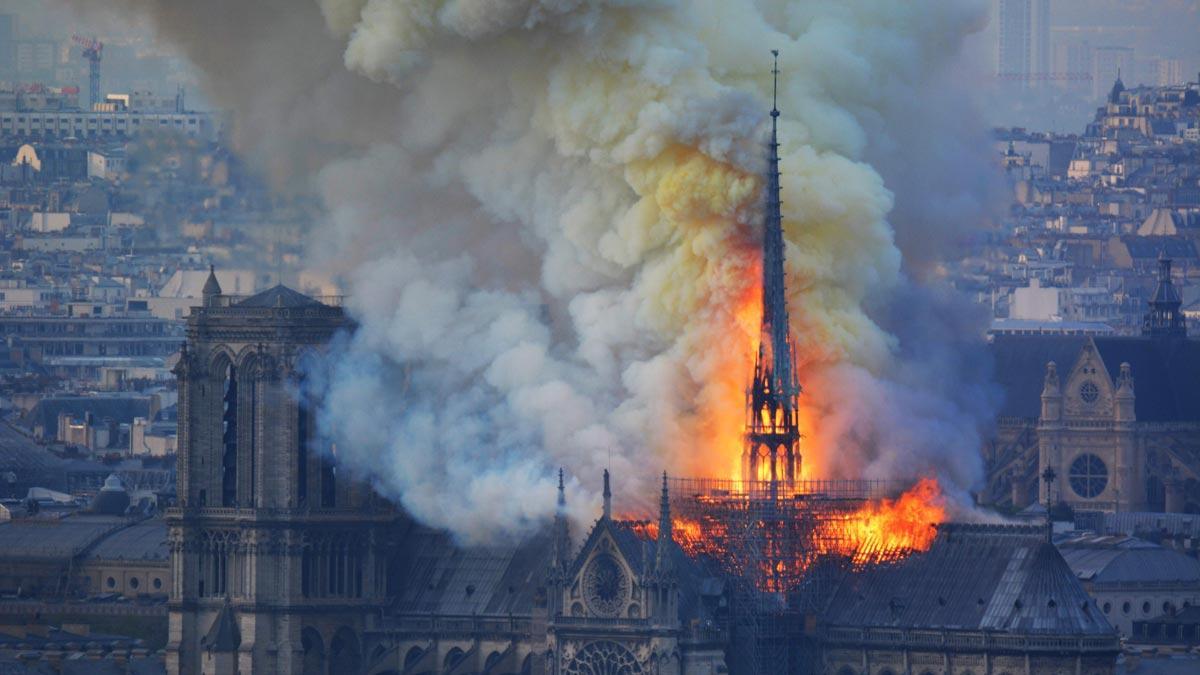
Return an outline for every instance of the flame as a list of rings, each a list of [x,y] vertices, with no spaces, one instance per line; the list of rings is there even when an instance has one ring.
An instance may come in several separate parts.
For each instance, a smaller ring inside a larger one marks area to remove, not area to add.
[[[871,501],[854,509],[839,513],[835,509],[818,515],[803,505],[794,507],[789,518],[754,523],[756,536],[748,550],[743,532],[731,531],[726,518],[738,508],[717,498],[696,496],[702,519],[672,517],[672,539],[692,558],[712,558],[732,574],[749,578],[762,590],[775,593],[787,592],[799,585],[814,563],[821,559],[838,558],[849,562],[852,568],[898,561],[913,553],[929,550],[936,535],[936,526],[946,519],[946,503],[937,479],[924,478],[897,498]],[[642,539],[658,539],[659,523],[649,520],[623,520],[624,524]]]
[[[830,532],[822,539],[839,542],[838,552],[851,557],[856,564],[862,565],[930,549],[936,534],[936,526],[946,520],[946,504],[940,485],[935,478],[923,478],[898,498],[871,502],[844,518],[826,524],[826,528],[836,528],[836,532]]]

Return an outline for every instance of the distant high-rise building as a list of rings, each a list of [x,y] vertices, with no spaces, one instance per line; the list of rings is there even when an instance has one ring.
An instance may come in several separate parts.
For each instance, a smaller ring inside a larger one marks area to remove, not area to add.
[[[1185,83],[1184,70],[1182,61],[1178,59],[1160,59],[1155,62],[1156,67],[1157,83],[1158,86],[1171,86],[1180,85]]]
[[[1052,58],[1050,46],[1050,0],[997,0],[997,75],[1003,80],[1015,81],[1028,84],[1048,81],[1051,73]]]
[[[1054,48],[1054,58],[1052,64],[1052,70],[1056,75],[1055,83],[1061,87],[1080,90],[1086,95],[1086,90],[1090,89],[1090,83],[1093,70],[1091,45],[1086,41],[1078,42],[1069,42],[1065,40],[1056,40]]]
[[[1032,0],[1030,15],[1030,62],[1031,74],[1035,83],[1048,84],[1050,80],[1052,60],[1050,34],[1050,0]]]
[[[0,16],[0,80],[7,80],[12,79],[14,58],[14,39],[16,32],[16,15],[3,12]]]
[[[1122,75],[1129,78],[1137,77],[1134,71],[1134,49],[1129,47],[1103,46],[1093,49],[1092,95],[1092,99],[1099,99],[1109,93],[1112,83]],[[1130,85],[1135,86],[1141,83],[1131,80]]]
[[[1003,78],[1023,78],[1030,73],[1029,55],[1030,49],[1030,0],[998,0],[997,26],[998,30],[997,43],[997,75]]]
[[[27,82],[36,82],[51,84],[53,80],[57,58],[57,44],[52,40],[42,39],[15,40],[15,78]]]

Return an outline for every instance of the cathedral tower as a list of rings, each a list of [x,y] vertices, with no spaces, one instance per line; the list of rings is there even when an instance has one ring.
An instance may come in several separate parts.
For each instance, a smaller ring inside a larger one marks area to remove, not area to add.
[[[393,510],[364,487],[339,474],[334,449],[318,442],[314,412],[300,400],[304,359],[318,353],[335,334],[351,325],[341,310],[280,285],[244,300],[224,295],[213,273],[203,290],[203,306],[194,308],[187,320],[187,340],[176,368],[179,386],[178,506],[167,513],[173,582],[170,591],[167,667],[169,673],[259,673],[356,672],[362,665],[361,635],[370,615],[378,613],[386,593],[384,529],[396,519]]]
[[[795,347],[789,324],[785,287],[784,246],[782,227],[779,148],[777,128],[778,51],[773,51],[776,61],[773,69],[774,91],[765,192],[763,246],[762,323],[753,379],[747,393],[746,444],[743,457],[743,479],[792,483],[800,478],[801,465],[798,399],[801,390],[794,367]]]

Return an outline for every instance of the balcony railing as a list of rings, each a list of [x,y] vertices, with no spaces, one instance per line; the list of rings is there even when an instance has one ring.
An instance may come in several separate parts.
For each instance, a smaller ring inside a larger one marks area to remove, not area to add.
[[[972,650],[1046,651],[1061,652],[1111,652],[1120,650],[1118,635],[1082,637],[998,634],[988,632],[970,631],[928,631],[896,629],[831,627],[824,630],[827,643],[850,643],[854,644],[944,648]]]
[[[511,634],[526,635],[532,633],[532,622],[528,619],[508,617],[445,616],[425,615],[401,615],[388,621],[387,628],[406,633],[467,634]]]
[[[337,508],[312,508],[308,507],[288,508],[218,507],[173,507],[166,509],[164,515],[168,518],[180,519],[189,518],[223,518],[247,520],[305,520],[312,519],[335,520],[342,519],[352,515],[356,517],[367,516],[388,517],[396,514],[395,509],[387,504]]]

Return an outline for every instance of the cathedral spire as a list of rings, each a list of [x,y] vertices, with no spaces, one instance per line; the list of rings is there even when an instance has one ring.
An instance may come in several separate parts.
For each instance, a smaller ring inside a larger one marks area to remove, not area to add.
[[[608,469],[605,469],[603,473],[603,520],[611,520],[611,501],[610,478]]]
[[[762,323],[753,379],[747,395],[747,441],[743,459],[743,478],[752,481],[794,481],[800,477],[800,462],[798,420],[798,398],[800,388],[794,368],[795,350],[788,317],[784,260],[785,250],[782,228],[782,209],[778,131],[778,50],[771,50],[774,57],[773,76],[773,96],[767,170],[765,178],[762,278]]]

